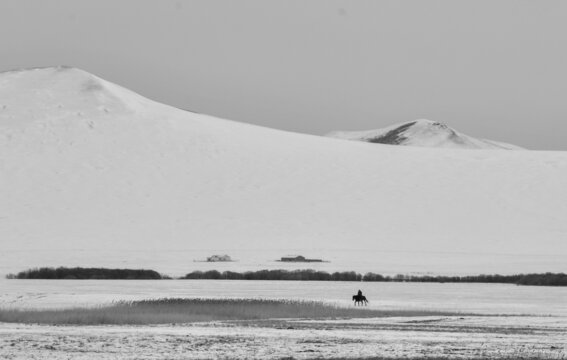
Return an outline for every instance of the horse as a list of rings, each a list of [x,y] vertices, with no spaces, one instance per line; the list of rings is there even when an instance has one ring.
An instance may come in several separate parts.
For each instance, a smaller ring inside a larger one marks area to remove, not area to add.
[[[367,305],[368,303],[368,301],[364,295],[353,295],[352,298],[353,301],[355,306],[358,304],[363,305]]]

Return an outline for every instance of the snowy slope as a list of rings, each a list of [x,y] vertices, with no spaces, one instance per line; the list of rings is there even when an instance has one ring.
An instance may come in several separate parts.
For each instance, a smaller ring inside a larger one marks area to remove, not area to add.
[[[363,141],[373,143],[397,145],[449,148],[478,149],[495,149],[518,150],[523,148],[514,145],[483,139],[477,139],[461,133],[442,123],[424,119],[417,120],[395,125],[380,129],[364,131],[339,131],[330,133],[326,136],[343,139]]]
[[[425,253],[466,254],[473,267],[491,254],[521,254],[527,262],[542,264],[542,270],[566,270],[564,265],[547,265],[541,255],[567,256],[567,152],[434,149],[369,144],[279,131],[183,111],[148,99],[75,68],[47,68],[0,74],[0,264],[0,273],[38,265],[133,265],[182,270],[194,259],[213,254],[214,249],[246,262],[245,251],[255,252],[254,261],[298,253],[314,257],[327,256],[335,264],[357,264],[363,255],[376,271],[393,254],[415,271],[428,271],[429,267],[412,268],[411,264],[421,264]],[[449,272],[458,272],[463,263],[455,254],[430,262],[432,267],[444,263]],[[514,259],[503,258],[503,267],[516,264]]]

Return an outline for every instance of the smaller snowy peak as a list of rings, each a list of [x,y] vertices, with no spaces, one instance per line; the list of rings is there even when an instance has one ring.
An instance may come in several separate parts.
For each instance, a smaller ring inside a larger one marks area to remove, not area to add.
[[[146,106],[150,101],[131,91],[106,81],[85,71],[71,67],[62,66],[11,71],[0,73],[0,126],[18,126],[40,119],[75,117],[97,117],[109,114],[120,114],[138,111]]]
[[[417,120],[394,125],[380,129],[364,131],[338,131],[327,134],[326,136],[342,139],[393,145],[415,146],[422,147],[477,149],[494,149],[519,150],[523,148],[514,145],[483,139],[479,139],[460,133],[443,123],[424,119]]]

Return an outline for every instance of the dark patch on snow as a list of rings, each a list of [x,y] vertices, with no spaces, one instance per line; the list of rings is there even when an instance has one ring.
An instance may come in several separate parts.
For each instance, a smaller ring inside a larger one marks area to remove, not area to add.
[[[199,112],[184,108],[178,108],[178,109],[192,113],[197,114],[202,114],[200,113]]]
[[[447,129],[450,131],[449,138],[452,141],[457,144],[462,145],[466,145],[466,143],[463,138],[458,135],[454,130],[450,129]]]
[[[366,141],[373,143],[390,144],[394,145],[398,145],[407,139],[403,134],[406,130],[415,124],[415,120],[414,122],[410,122],[400,126],[392,130],[381,136],[369,139]]]
[[[82,86],[82,91],[87,92],[95,92],[103,90],[104,88],[100,82],[95,79],[90,78],[92,79],[87,80]]]

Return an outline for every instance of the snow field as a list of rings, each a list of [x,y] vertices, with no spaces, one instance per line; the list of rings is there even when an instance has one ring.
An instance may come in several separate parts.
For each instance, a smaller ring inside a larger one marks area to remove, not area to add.
[[[436,149],[370,144],[278,131],[183,111],[152,101],[75,68],[48,68],[0,74],[0,266],[11,272],[37,266],[99,266],[120,267],[123,262],[160,271],[190,269],[187,263],[212,251],[232,254],[231,250],[262,252],[264,261],[297,252],[318,257],[320,250],[336,253],[333,263],[358,263],[361,254],[366,254],[364,271],[391,272],[423,264],[416,272],[478,273],[486,271],[487,262],[491,272],[527,271],[522,267],[537,264],[538,271],[566,271],[565,264],[548,260],[567,255],[567,222],[563,221],[567,212],[567,152]],[[173,257],[168,254],[178,251],[189,253],[189,258]],[[447,254],[443,259],[436,255],[423,263],[428,254]],[[68,262],[78,256],[82,263]],[[107,258],[109,251],[120,255]],[[490,262],[485,257],[501,256]],[[49,258],[49,264],[37,262]],[[195,250],[208,251],[192,255]]]

